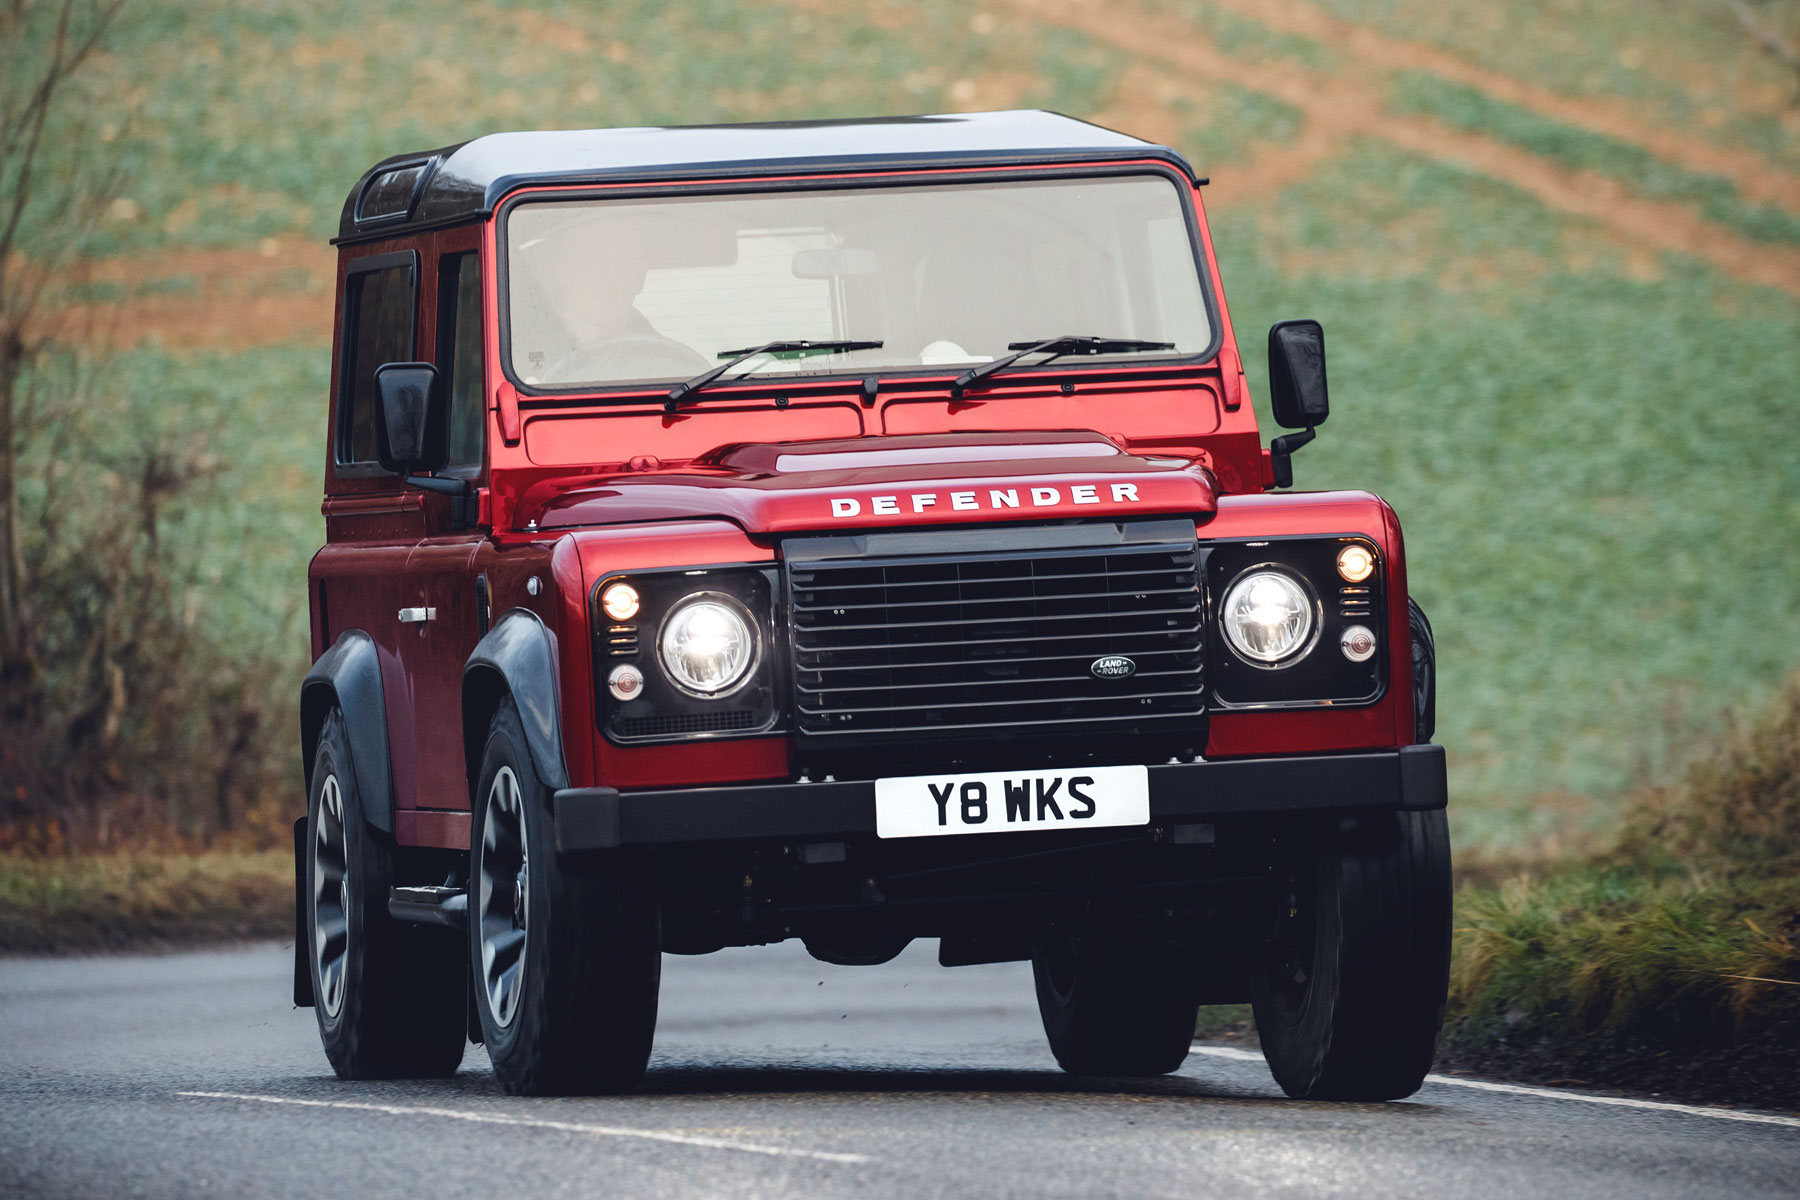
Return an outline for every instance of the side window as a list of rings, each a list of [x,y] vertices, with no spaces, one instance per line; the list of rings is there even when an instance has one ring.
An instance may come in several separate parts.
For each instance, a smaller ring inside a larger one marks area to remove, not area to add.
[[[342,464],[367,464],[376,460],[375,414],[377,401],[374,374],[383,363],[414,360],[416,257],[411,251],[373,256],[351,262],[347,277],[344,310],[344,360],[341,368],[337,459]]]
[[[439,308],[437,360],[449,400],[449,467],[478,467],[482,459],[484,427],[481,263],[478,252],[469,252],[444,257],[440,262],[438,286]]]

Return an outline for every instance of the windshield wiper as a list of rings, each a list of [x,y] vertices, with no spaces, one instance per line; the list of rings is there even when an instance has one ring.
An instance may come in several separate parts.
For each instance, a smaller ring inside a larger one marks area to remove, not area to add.
[[[1055,357],[1071,354],[1097,355],[1174,349],[1173,343],[1082,335],[1066,335],[1045,340],[1008,343],[1007,349],[1015,352],[964,372],[952,381],[952,394],[958,396],[968,387],[1013,365],[1020,359],[1032,354],[1046,354],[1045,362]]]
[[[796,340],[777,340],[759,346],[719,352],[717,356],[728,361],[675,386],[668,394],[666,409],[672,411],[677,404],[711,384],[733,368],[755,357],[766,354],[802,357],[814,354],[879,349],[885,344],[881,341],[826,340],[822,341]]]

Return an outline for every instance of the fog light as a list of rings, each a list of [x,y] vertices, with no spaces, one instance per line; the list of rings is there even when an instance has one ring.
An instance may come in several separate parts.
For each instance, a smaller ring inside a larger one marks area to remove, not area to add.
[[[1374,633],[1363,625],[1351,625],[1343,631],[1340,642],[1342,652],[1349,661],[1360,663],[1372,658],[1376,648],[1376,639]]]
[[[1342,578],[1351,583],[1359,583],[1369,578],[1374,568],[1374,557],[1368,548],[1359,544],[1351,544],[1342,549],[1337,558],[1337,567]]]
[[[641,672],[636,666],[629,664],[621,664],[613,669],[608,676],[608,685],[611,696],[620,701],[629,701],[641,694],[644,678]]]
[[[608,617],[615,621],[626,621],[636,616],[640,610],[639,595],[633,587],[625,583],[614,583],[604,590],[601,600],[602,608]]]

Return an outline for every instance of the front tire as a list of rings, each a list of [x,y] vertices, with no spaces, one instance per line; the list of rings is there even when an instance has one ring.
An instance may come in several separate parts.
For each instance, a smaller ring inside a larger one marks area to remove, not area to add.
[[[473,985],[484,1042],[503,1088],[516,1095],[586,1094],[630,1091],[641,1083],[652,1046],[660,980],[660,930],[656,909],[617,856],[597,856],[577,867],[556,852],[550,793],[533,766],[515,703],[508,697],[494,715],[484,752],[472,828],[469,928]]]
[[[334,708],[326,717],[315,749],[307,824],[307,921],[315,1015],[326,1054],[340,1079],[444,1078],[456,1074],[466,1048],[465,953],[455,933],[397,922],[387,911],[389,887],[396,883],[420,883],[428,880],[402,877],[402,851],[366,821],[363,797],[357,788],[342,712]]]
[[[1413,1094],[1429,1071],[1444,1013],[1451,940],[1450,852],[1444,811],[1372,814],[1324,822],[1297,846],[1287,875],[1277,889],[1275,931],[1256,976],[1253,1009],[1263,1051],[1275,1080],[1291,1098],[1393,1101]]]
[[[1191,967],[1194,949],[1174,944],[1157,922],[1146,928],[1088,926],[1079,931],[1052,929],[1039,938],[1031,958],[1040,1014],[1053,1053],[1062,1069],[1077,1075],[1152,1076],[1171,1073],[1182,1065],[1193,1041],[1198,1007],[1197,979]]]
[[[1430,742],[1435,732],[1436,698],[1435,638],[1429,620],[1421,606],[1409,597],[1408,607],[1415,717],[1415,742],[1421,744]]]

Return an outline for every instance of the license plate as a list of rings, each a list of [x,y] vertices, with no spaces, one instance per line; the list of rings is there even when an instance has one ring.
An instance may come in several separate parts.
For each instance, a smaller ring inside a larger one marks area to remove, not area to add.
[[[877,833],[882,839],[1041,830],[1146,825],[1149,821],[1147,769],[1139,765],[887,778],[876,779]]]

